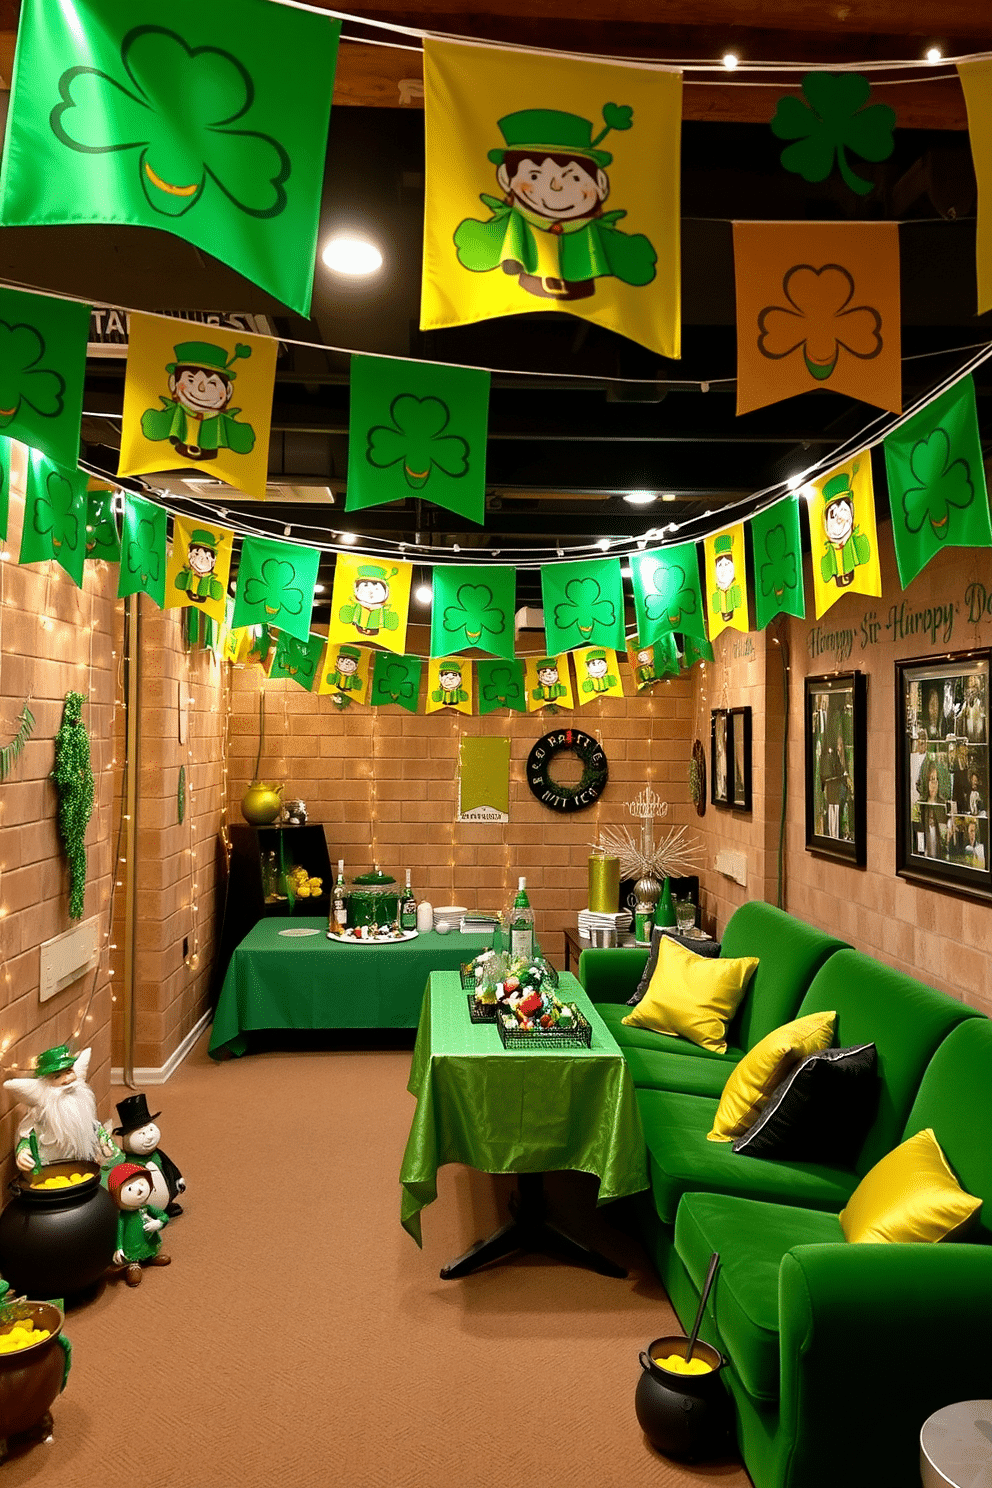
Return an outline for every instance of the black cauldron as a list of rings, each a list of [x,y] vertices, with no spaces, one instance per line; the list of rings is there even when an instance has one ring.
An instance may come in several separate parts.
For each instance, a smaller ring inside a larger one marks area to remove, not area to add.
[[[692,1357],[710,1364],[708,1373],[695,1375],[675,1374],[654,1361],[675,1356],[685,1358],[689,1338],[680,1336],[655,1339],[639,1356],[642,1372],[635,1391],[635,1410],[639,1424],[652,1444],[667,1457],[690,1460],[723,1455],[731,1450],[732,1417],[725,1387],[719,1375],[726,1362],[718,1350],[700,1340],[695,1344]]]
[[[110,1194],[100,1185],[101,1169],[97,1163],[80,1161],[46,1164],[38,1175],[22,1174],[10,1186],[14,1196],[0,1214],[0,1273],[10,1284],[13,1292],[33,1297],[65,1297],[79,1293],[99,1279],[111,1264],[117,1240],[117,1208]],[[44,1178],[84,1172],[84,1181],[69,1187],[50,1189],[33,1188],[32,1183]]]

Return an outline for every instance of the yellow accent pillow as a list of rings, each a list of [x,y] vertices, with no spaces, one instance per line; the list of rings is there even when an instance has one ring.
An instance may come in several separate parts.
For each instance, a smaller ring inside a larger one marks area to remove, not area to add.
[[[763,1106],[772,1092],[797,1064],[810,1055],[828,1048],[833,1040],[836,1011],[809,1014],[774,1030],[751,1049],[733,1069],[725,1085],[708,1140],[716,1142],[731,1142],[748,1130],[761,1114]]]
[[[839,1218],[847,1242],[913,1242],[932,1243],[955,1238],[976,1216],[982,1201],[966,1193],[959,1185],[931,1129],[924,1129],[887,1154],[864,1176]]]
[[[742,999],[751,976],[758,965],[758,958],[706,958],[686,949],[670,936],[661,937],[655,971],[644,997],[621,1022],[628,1026],[647,1028],[674,1037],[681,1036],[704,1048],[721,1053],[726,1051],[725,1029]]]

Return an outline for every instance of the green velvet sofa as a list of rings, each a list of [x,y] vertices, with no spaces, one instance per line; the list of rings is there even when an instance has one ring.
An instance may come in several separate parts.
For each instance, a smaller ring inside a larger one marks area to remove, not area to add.
[[[992,1319],[992,1206],[966,1242],[938,1245],[846,1245],[837,1217],[861,1178],[888,1150],[930,1125],[965,1189],[992,1204],[992,1021],[943,994],[853,950],[768,905],[753,903],[739,908],[726,927],[721,955],[758,955],[760,964],[728,1035],[728,1054],[720,1056],[620,1023],[647,952],[589,951],[580,960],[580,977],[618,1040],[634,1076],[649,1155],[650,1189],[638,1206],[640,1232],[683,1326],[692,1323],[712,1250],[722,1257],[703,1332],[731,1360],[724,1376],[735,1402],[740,1449],[757,1488],[900,1488],[918,1481],[919,1428],[929,1413],[954,1400],[992,1396],[992,1353],[985,1337]],[[837,1045],[876,1043],[880,1094],[877,1113],[853,1168],[747,1157],[706,1140],[730,1066],[772,1028],[811,1011],[837,1011]]]

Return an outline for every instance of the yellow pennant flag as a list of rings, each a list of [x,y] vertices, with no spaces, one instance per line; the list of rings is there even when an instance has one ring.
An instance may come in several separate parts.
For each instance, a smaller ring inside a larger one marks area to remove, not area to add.
[[[364,704],[368,703],[369,676],[372,653],[369,649],[348,644],[328,644],[324,653],[320,674],[318,694],[335,694],[343,697],[349,702]]]
[[[601,647],[578,648],[572,653],[580,705],[584,705],[604,696],[624,697],[617,654],[613,649]]]
[[[734,246],[737,308],[737,415],[819,388],[840,392],[887,410],[901,412],[901,369],[899,244],[897,223],[734,222]]]
[[[471,714],[473,710],[473,685],[472,664],[470,660],[457,657],[430,658],[429,665],[425,713],[431,713],[444,710]]]
[[[224,640],[223,651],[223,658],[234,665],[243,666],[247,663],[247,658],[254,640],[252,627],[240,627],[227,630]]]
[[[846,592],[881,597],[881,583],[870,453],[865,451],[811,484],[812,495],[809,506],[810,539],[816,615],[818,619]]]
[[[427,38],[424,44],[426,199],[421,328],[430,329],[531,312],[564,311],[626,336],[667,358],[680,357],[680,172],[681,74],[671,69],[510,50]]]
[[[977,313],[981,314],[992,307],[992,61],[986,60],[958,63],[957,67],[966,102],[969,135],[977,184],[977,225],[976,258],[978,292]]]
[[[186,327],[172,318],[131,314],[119,466],[120,476],[190,467],[261,500],[265,495],[277,342],[270,338],[236,334],[214,326],[203,329],[210,339],[176,339]]]
[[[187,607],[194,608],[211,617],[219,627],[224,625],[226,614],[225,604],[231,564],[234,533],[228,530],[196,519],[175,516],[172,548],[166,571],[164,608]]]
[[[572,709],[575,705],[571,682],[568,653],[563,653],[557,657],[541,656],[529,656],[525,658],[525,692],[528,712],[536,712],[549,705]]]
[[[401,654],[405,653],[412,571],[412,564],[340,554],[336,558],[328,636],[329,642],[348,641],[358,644],[372,642],[385,649]]]
[[[704,547],[709,640],[713,640],[727,628],[733,628],[746,633],[751,629],[748,605],[744,526],[738,524],[706,538]]]

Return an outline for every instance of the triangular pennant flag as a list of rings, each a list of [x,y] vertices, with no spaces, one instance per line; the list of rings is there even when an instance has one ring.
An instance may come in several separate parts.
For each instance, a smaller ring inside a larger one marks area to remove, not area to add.
[[[679,657],[673,634],[663,637],[652,645],[642,646],[637,638],[628,644],[627,651],[628,662],[633,672],[638,692],[652,686],[663,678],[679,675]]]
[[[333,645],[329,644],[321,667],[318,691],[321,695],[332,694],[343,695],[348,702],[363,704],[368,703],[368,698],[371,664],[374,653],[367,648],[344,644]]]
[[[865,451],[810,484],[809,519],[815,610],[817,620],[846,592],[881,597],[881,586],[870,451]]]
[[[802,566],[802,550],[798,498],[791,494],[751,519],[751,529],[756,621],[756,628],[761,631],[779,612],[801,618],[806,617]]]
[[[87,511],[85,555],[87,559],[120,562],[121,548],[114,509],[115,491],[106,487],[94,489],[90,480],[87,496]]]
[[[425,712],[430,713],[443,710],[472,714],[472,662],[460,657],[430,658],[428,669],[427,694]]]
[[[71,5],[25,0],[21,8],[0,193],[0,219],[6,226],[101,222],[165,230],[203,249],[302,314],[309,316],[328,126],[340,21],[253,0],[203,0],[194,7],[168,13],[154,0],[74,0]]]
[[[397,656],[381,652],[375,654],[372,684],[369,697],[370,704],[381,706],[395,704],[412,713],[417,713],[419,691],[423,664],[421,658],[413,656]]]
[[[478,711],[481,716],[503,707],[523,712],[526,708],[524,665],[521,660],[480,660],[476,662],[478,699]]]
[[[571,709],[575,707],[568,653],[555,656],[529,656],[525,658],[525,686],[528,712],[536,712],[548,706]]]
[[[579,702],[583,705],[605,696],[624,697],[616,652],[610,648],[590,647],[574,650],[572,656],[577,682]]]
[[[695,543],[686,543],[669,548],[631,554],[632,583],[639,638],[643,645],[648,645],[675,631],[706,639],[705,618],[700,585],[697,551]]]
[[[709,640],[714,640],[724,629],[733,628],[745,633],[750,630],[747,590],[746,557],[743,524],[736,525],[706,537],[704,544],[708,614]]]
[[[412,569],[410,563],[371,559],[340,553],[336,558],[328,635],[329,641],[350,641],[361,644],[370,642],[401,655],[405,651]]]
[[[947,547],[992,547],[989,504],[978,423],[974,382],[969,374],[904,423],[884,441],[893,538],[900,580],[904,590],[935,554]]]
[[[232,623],[234,627],[268,623],[305,641],[309,636],[314,594],[320,560],[320,551],[311,547],[256,537],[245,537],[242,543]]]
[[[54,558],[78,586],[82,588],[85,553],[86,501],[87,475],[82,471],[64,469],[52,463],[36,450],[30,450],[28,461],[25,506],[19,562],[26,564]]]
[[[511,660],[514,653],[515,568],[503,566],[442,565],[434,567],[431,630],[431,655],[443,655],[462,650],[479,649]]]
[[[688,671],[698,662],[711,662],[715,659],[712,645],[708,640],[686,635],[683,638],[683,650],[681,658],[681,670]]]
[[[345,508],[348,512],[416,496],[483,525],[485,518],[485,482],[490,374],[482,370],[353,355],[351,370],[348,471]]]
[[[224,621],[227,590],[233,547],[233,532],[197,519],[174,516],[172,551],[166,573],[165,608],[192,607],[211,617],[221,626]]]
[[[977,278],[977,313],[981,314],[992,307],[992,61],[986,59],[958,63],[957,68],[966,103],[969,139],[977,185],[977,227],[976,250]]]
[[[165,604],[167,525],[166,509],[129,493],[125,495],[122,525],[121,556],[118,585],[118,598],[141,592],[147,593],[161,609]]]
[[[131,314],[118,475],[124,476],[191,467],[262,500],[265,496],[277,342],[270,338],[237,334],[212,325],[208,329],[209,339],[176,339],[182,323],[170,318]]]
[[[587,644],[622,650],[625,646],[624,625],[624,603],[620,559],[614,558],[543,565],[541,576],[547,652],[555,653]]]
[[[7,438],[0,436],[0,540],[7,540],[8,530],[10,490],[10,465],[11,457],[10,442]]]
[[[84,304],[2,288],[0,292],[0,431],[36,449],[64,468],[75,469],[78,459],[90,307]]]
[[[275,647],[268,674],[271,680],[285,676],[307,691],[312,691],[319,674],[319,666],[324,647],[324,636],[312,635],[303,641],[287,632],[279,631],[276,635]]]

